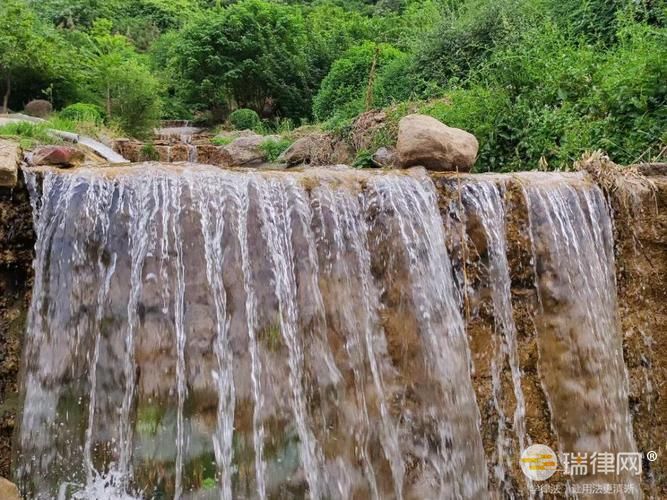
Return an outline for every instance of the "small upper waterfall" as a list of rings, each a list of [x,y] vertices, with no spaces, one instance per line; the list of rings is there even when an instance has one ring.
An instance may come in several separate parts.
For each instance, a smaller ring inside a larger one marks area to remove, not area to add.
[[[379,172],[334,168],[291,172],[226,170],[206,166],[145,164],[120,168],[26,171],[36,229],[35,278],[24,352],[23,393],[16,471],[20,486],[30,498],[407,498],[515,498],[531,496],[535,484],[521,474],[518,459],[524,448],[539,441],[561,453],[636,452],[628,401],[628,384],[617,314],[612,218],[602,191],[580,174],[528,174],[431,178],[422,170]],[[563,486],[609,481],[599,474],[557,478]],[[641,497],[637,477],[624,473],[618,478],[638,488],[626,498]]]
[[[35,290],[29,317],[18,474],[23,489],[36,497],[94,497],[101,481],[115,494],[199,498],[269,497],[308,494],[314,498],[386,497],[405,498],[447,497],[480,498],[487,489],[486,464],[479,431],[479,415],[469,372],[469,352],[433,183],[424,173],[376,175],[351,171],[312,171],[302,174],[232,172],[205,168],[194,170],[145,166],[111,170],[80,169],[67,173],[44,172],[36,218]]]

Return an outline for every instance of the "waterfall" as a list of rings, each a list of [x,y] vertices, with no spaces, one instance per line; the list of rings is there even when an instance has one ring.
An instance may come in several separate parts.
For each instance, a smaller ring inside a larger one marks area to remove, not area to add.
[[[528,210],[539,310],[535,319],[538,335],[540,377],[548,400],[552,422],[561,452],[593,453],[598,452],[636,452],[628,404],[628,385],[617,308],[612,219],[602,191],[581,177],[536,174],[523,177],[523,188]],[[626,482],[634,486],[634,492],[628,496],[635,499],[639,490],[637,476],[619,475]],[[609,481],[606,477],[589,475],[579,479],[588,483]]]
[[[526,407],[521,381],[522,375],[519,363],[516,326],[513,317],[510,272],[507,256],[508,250],[506,238],[505,208],[500,185],[496,182],[489,180],[480,180],[473,182],[467,182],[460,187],[461,201],[465,208],[459,216],[469,225],[468,232],[476,225],[481,228],[484,239],[488,285],[491,291],[491,300],[494,322],[494,350],[491,367],[493,406],[497,414],[497,432],[494,462],[495,477],[501,489],[507,496],[512,496],[507,473],[515,465],[517,453],[524,449],[527,444],[525,419]],[[508,418],[503,403],[502,378],[506,365],[509,369],[513,395],[515,403],[510,428],[515,435],[518,448],[512,449],[511,438],[508,434]]]
[[[423,171],[378,174],[351,170],[309,170],[303,173],[245,172],[152,165],[114,169],[78,169],[66,172],[44,171],[34,204],[36,229],[35,283],[26,335],[23,414],[21,418],[17,474],[22,490],[37,498],[187,497],[216,498],[303,496],[315,498],[481,498],[487,495],[487,468],[480,432],[480,417],[470,375],[470,355],[434,184]],[[512,323],[502,312],[498,327],[504,338],[503,354],[513,363]],[[498,282],[505,279],[500,225],[488,225],[499,245],[494,262]],[[498,309],[508,308],[506,291],[499,288]]]

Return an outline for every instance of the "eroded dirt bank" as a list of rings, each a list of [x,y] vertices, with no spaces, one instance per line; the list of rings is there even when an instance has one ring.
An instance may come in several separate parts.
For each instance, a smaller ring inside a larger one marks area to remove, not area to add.
[[[13,187],[0,187],[0,476],[10,477],[10,465],[13,434],[18,404],[18,377],[21,349],[21,343],[30,300],[32,281],[32,255],[34,243],[34,235],[32,225],[32,213],[27,190],[19,174],[17,185]]]

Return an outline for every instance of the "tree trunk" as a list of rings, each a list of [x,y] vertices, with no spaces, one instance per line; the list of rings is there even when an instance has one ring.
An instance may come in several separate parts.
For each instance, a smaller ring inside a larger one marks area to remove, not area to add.
[[[5,81],[6,81],[6,88],[5,93],[3,99],[3,113],[7,113],[8,109],[8,103],[11,92],[11,77],[9,73],[7,73]]]
[[[111,118],[111,93],[110,86],[107,86],[106,93],[106,106],[107,118]]]

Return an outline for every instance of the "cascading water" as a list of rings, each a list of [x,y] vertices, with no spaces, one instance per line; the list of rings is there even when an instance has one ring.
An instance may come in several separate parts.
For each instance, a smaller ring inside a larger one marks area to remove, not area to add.
[[[548,400],[552,422],[561,452],[578,453],[636,452],[628,403],[628,384],[617,314],[612,218],[601,189],[578,176],[532,174],[523,177],[523,188],[528,210],[539,307],[536,322],[541,380]],[[621,473],[617,477],[633,487],[628,498],[641,497],[636,476]],[[604,475],[588,474],[577,479],[588,483],[609,481]]]
[[[36,216],[35,284],[25,348],[24,398],[17,473],[22,490],[34,497],[116,498],[127,497],[226,498],[308,496],[315,498],[481,498],[487,495],[486,466],[479,429],[480,419],[469,371],[470,357],[433,184],[423,172],[378,175],[353,171],[314,170],[293,174],[244,172],[146,165],[119,169],[80,169],[69,172],[44,171]],[[511,325],[503,323],[502,328],[511,357]]]
[[[525,400],[521,383],[522,374],[519,364],[516,328],[513,317],[510,273],[507,255],[508,251],[506,239],[505,208],[499,183],[490,180],[473,181],[460,185],[461,203],[466,207],[458,217],[468,221],[473,220],[483,231],[488,283],[491,293],[495,332],[494,341],[494,354],[491,364],[492,390],[494,408],[497,414],[497,432],[494,462],[495,477],[500,488],[507,496],[513,496],[506,472],[516,465],[516,456],[526,447]],[[516,437],[518,449],[512,450],[511,440],[508,436],[508,417],[502,403],[502,375],[507,365],[511,378],[515,406],[509,427]]]

